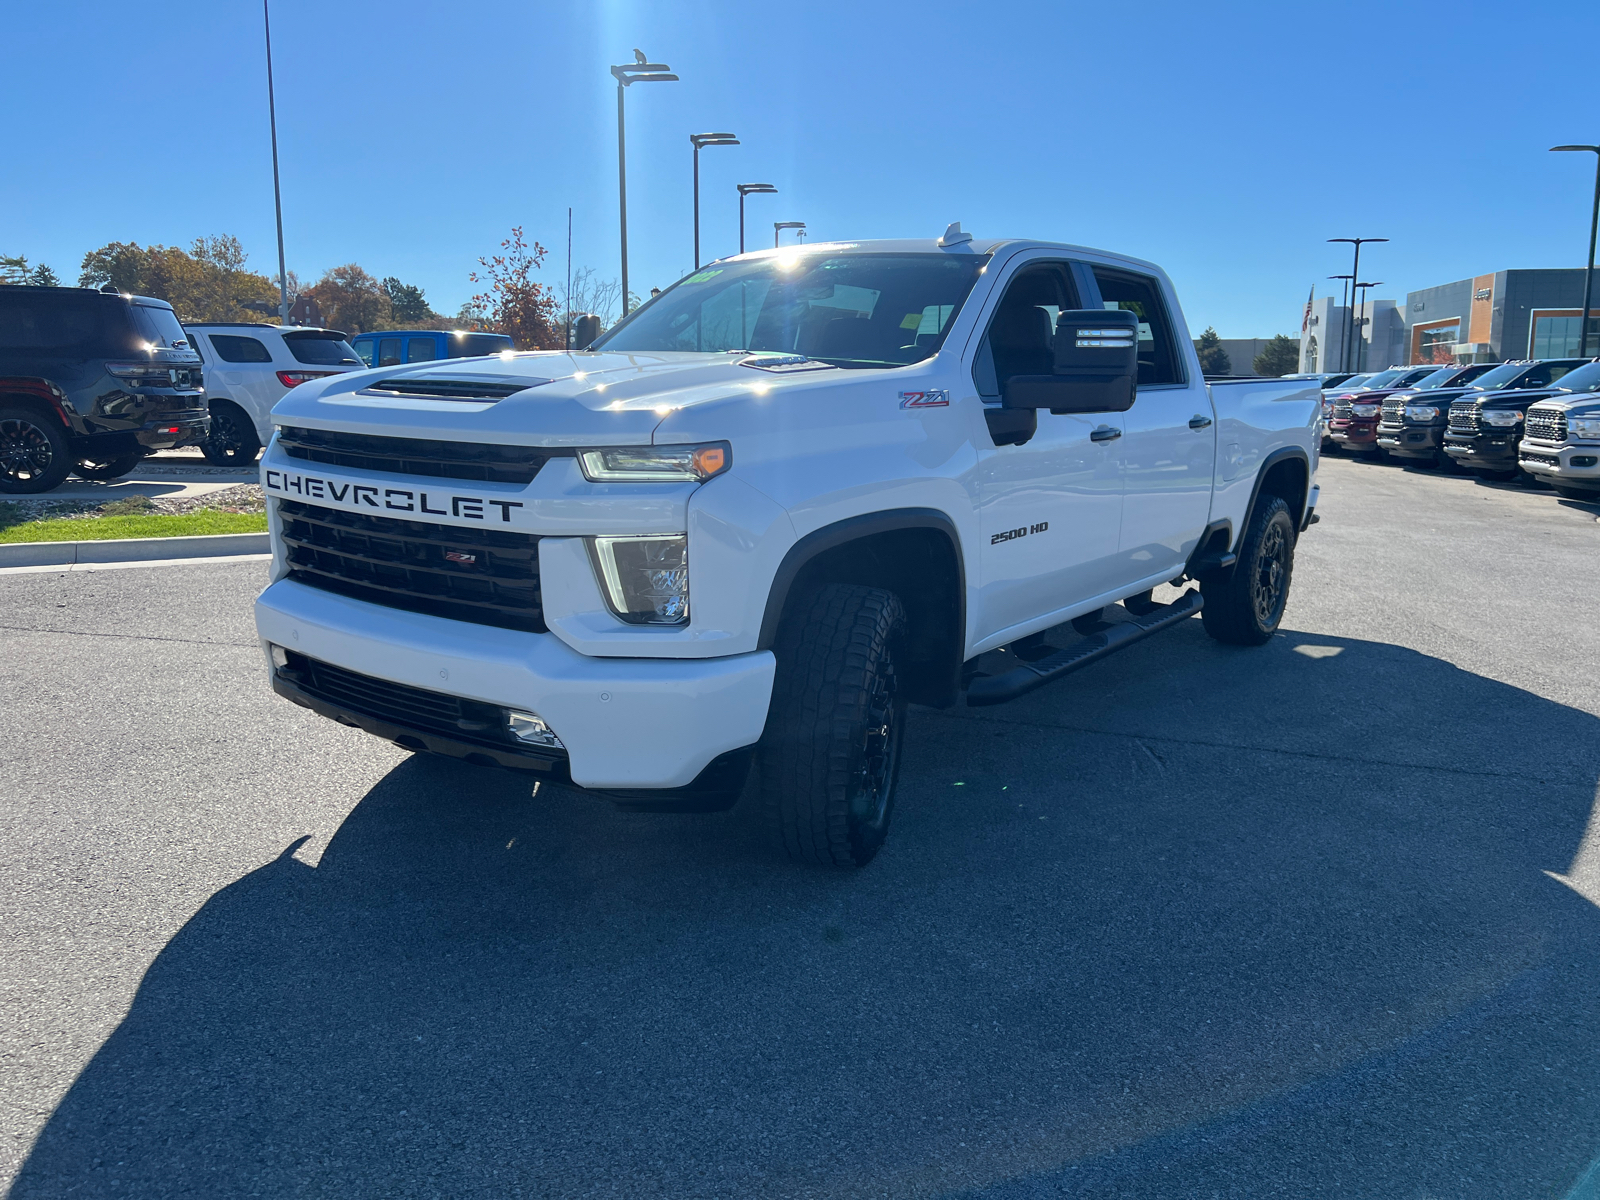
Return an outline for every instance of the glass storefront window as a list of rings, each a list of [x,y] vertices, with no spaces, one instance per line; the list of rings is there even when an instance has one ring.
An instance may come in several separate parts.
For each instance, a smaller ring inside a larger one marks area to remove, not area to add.
[[[1421,330],[1416,361],[1420,363],[1436,363],[1447,364],[1453,362],[1453,346],[1460,341],[1460,327],[1458,323]]]
[[[1536,316],[1531,357],[1540,359],[1578,356],[1580,352],[1580,316]],[[1591,355],[1600,354],[1600,316],[1591,316],[1589,324],[1589,350]]]

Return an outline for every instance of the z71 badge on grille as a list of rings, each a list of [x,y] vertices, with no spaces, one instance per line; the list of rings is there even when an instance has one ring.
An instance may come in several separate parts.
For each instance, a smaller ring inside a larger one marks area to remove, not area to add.
[[[948,390],[940,389],[927,391],[905,392],[899,393],[899,408],[904,409],[911,409],[949,406],[950,399]]]
[[[477,558],[476,554],[455,550],[447,550],[444,555],[445,561],[465,565],[471,565],[476,564]]]

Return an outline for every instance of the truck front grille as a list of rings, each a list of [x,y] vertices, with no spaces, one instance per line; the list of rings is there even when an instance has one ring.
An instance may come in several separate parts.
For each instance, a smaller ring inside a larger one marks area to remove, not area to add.
[[[1565,441],[1568,433],[1566,414],[1563,410],[1543,410],[1536,407],[1527,410],[1525,421],[1525,437],[1541,441],[1560,443]]]
[[[292,580],[376,604],[458,620],[534,632],[545,632],[539,574],[537,536],[515,532],[448,526],[360,514],[282,499],[277,502]]]
[[[1352,415],[1352,402],[1348,401],[1334,403],[1332,410],[1332,416],[1336,418],[1344,418],[1349,419]]]
[[[1480,431],[1477,401],[1457,401],[1451,405],[1448,417],[1448,427],[1450,433],[1475,435]]]
[[[526,484],[534,479],[541,467],[552,457],[571,454],[559,449],[401,438],[283,426],[278,433],[278,445],[291,458],[402,475],[455,478],[491,482]]]
[[[1405,410],[1407,402],[1403,400],[1396,402],[1384,402],[1381,411],[1381,419],[1384,423],[1403,424]]]

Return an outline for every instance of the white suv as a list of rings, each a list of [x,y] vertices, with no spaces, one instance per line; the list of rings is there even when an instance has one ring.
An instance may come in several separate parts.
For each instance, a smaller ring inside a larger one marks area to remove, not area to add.
[[[252,463],[271,434],[270,411],[284,394],[296,385],[325,376],[366,368],[341,331],[317,328],[285,327],[260,323],[197,323],[184,326],[192,345],[204,360],[206,393],[211,415],[211,434],[202,447],[207,461],[220,465],[247,465]]]

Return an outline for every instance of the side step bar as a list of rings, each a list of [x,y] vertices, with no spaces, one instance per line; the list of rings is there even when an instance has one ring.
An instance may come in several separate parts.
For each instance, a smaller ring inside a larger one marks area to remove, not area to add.
[[[1199,590],[1189,590],[1172,602],[1144,616],[1112,625],[1038,661],[1022,665],[1002,674],[973,679],[967,689],[967,704],[974,707],[995,705],[1014,699],[1087,666],[1198,613],[1204,605]]]

